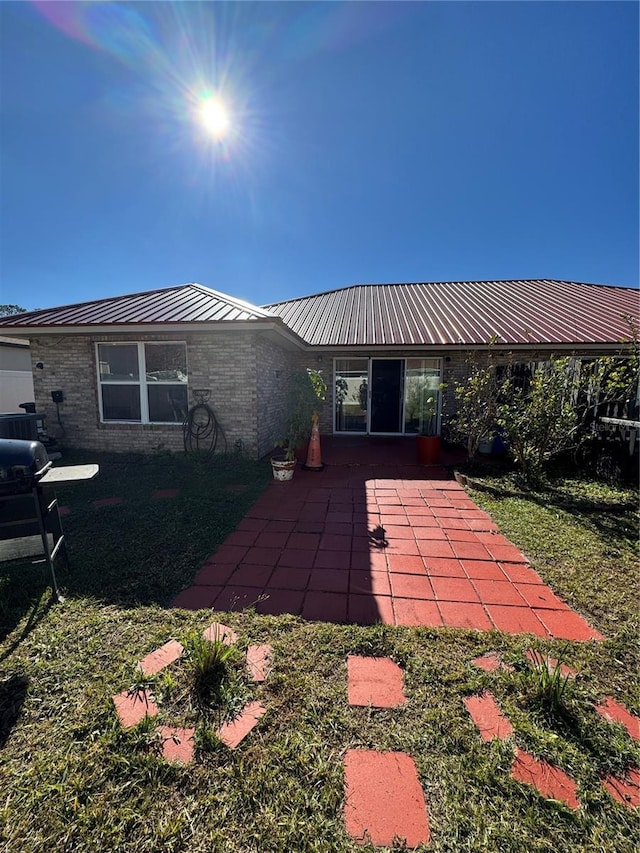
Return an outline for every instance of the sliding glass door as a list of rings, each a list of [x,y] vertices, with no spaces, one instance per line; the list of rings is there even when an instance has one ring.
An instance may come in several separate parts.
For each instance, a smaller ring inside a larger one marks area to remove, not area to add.
[[[359,358],[335,359],[334,380],[334,430],[339,433],[366,433],[384,435],[420,433],[429,426],[439,427],[441,368],[441,360],[436,358],[429,359],[413,358]],[[436,423],[426,424],[435,403]]]

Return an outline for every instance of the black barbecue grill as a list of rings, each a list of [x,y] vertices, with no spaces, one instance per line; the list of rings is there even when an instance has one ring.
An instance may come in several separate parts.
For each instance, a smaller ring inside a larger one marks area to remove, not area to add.
[[[33,487],[47,472],[52,466],[44,446],[41,442],[24,440],[0,439],[0,496],[5,495],[20,494],[30,491]]]
[[[44,445],[38,441],[0,439],[0,540],[9,540],[33,536],[41,536],[44,559],[50,569],[53,593],[58,600],[62,600],[57,586],[54,563],[57,556],[61,554],[68,568],[68,561],[57,499],[51,487],[56,483],[76,481],[93,477],[99,469],[96,465],[81,466],[53,469]]]

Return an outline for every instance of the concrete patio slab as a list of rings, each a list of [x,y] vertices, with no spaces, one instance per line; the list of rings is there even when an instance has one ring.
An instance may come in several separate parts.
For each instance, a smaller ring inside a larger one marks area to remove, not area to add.
[[[253,605],[259,613],[292,613],[311,620],[463,628],[485,631],[496,629],[509,633],[530,633],[538,637],[585,641],[603,638],[549,588],[528,564],[526,556],[502,535],[489,515],[480,509],[444,469],[415,466],[412,440],[344,443],[332,438],[326,466],[322,473],[298,469],[292,482],[273,482],[194,578],[193,585],[179,594],[172,604],[190,609],[239,610]],[[356,449],[355,462],[349,454],[348,447]]]

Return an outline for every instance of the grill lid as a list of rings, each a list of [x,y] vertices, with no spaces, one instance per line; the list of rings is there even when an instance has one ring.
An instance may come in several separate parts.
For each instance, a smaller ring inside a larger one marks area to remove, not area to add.
[[[5,486],[20,482],[26,484],[41,478],[52,465],[48,458],[44,445],[38,441],[34,441],[10,439],[0,439],[0,484]]]

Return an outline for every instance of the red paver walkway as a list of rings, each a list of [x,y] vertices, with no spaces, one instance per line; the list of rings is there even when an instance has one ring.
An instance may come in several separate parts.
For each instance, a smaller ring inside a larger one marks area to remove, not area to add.
[[[526,556],[497,531],[497,526],[444,470],[411,465],[407,457],[410,442],[399,449],[400,462],[392,464],[388,445],[381,445],[380,464],[328,464],[322,473],[297,470],[293,482],[273,482],[195,577],[193,585],[178,595],[172,604],[191,609],[239,610],[254,605],[259,613],[295,613],[311,620],[473,628],[575,640],[601,639],[601,635],[557,597],[528,565]],[[348,445],[335,445],[332,459],[346,457]],[[367,445],[370,461],[378,444]]]
[[[430,832],[424,796],[413,759],[408,754],[397,752],[380,752],[369,750],[348,750],[344,758],[345,774],[345,823],[347,831],[358,843],[391,846],[395,839],[403,839],[410,848],[429,842]]]

